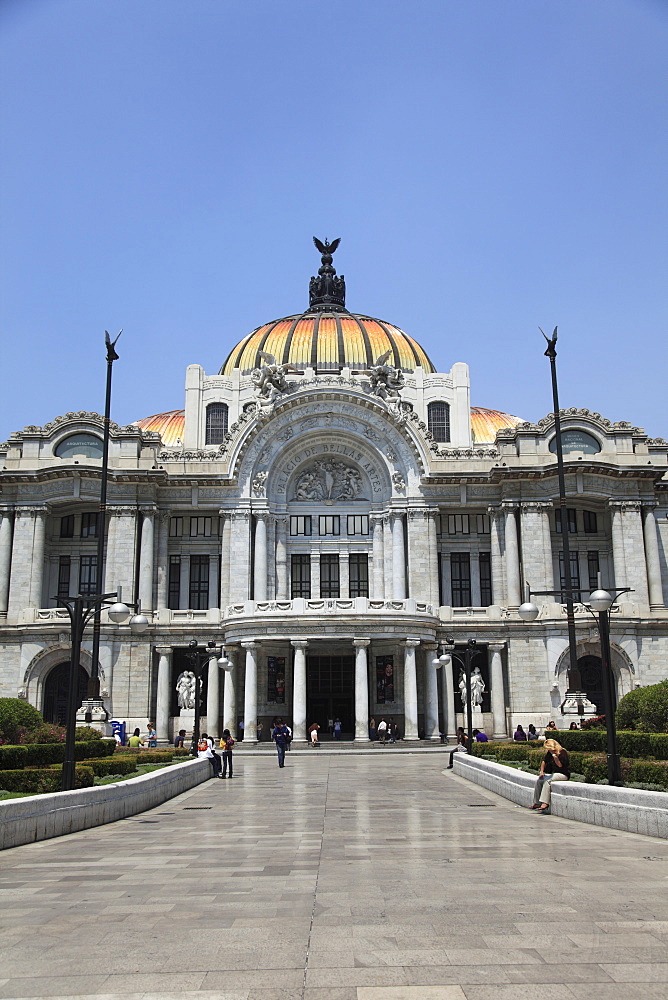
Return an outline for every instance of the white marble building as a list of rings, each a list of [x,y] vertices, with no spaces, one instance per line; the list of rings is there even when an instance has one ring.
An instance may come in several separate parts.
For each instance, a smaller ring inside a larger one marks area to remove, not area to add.
[[[112,429],[104,589],[140,598],[151,627],[140,637],[104,618],[99,666],[104,703],[110,717],[143,727],[151,718],[165,740],[183,725],[174,688],[190,639],[223,641],[235,669],[224,675],[212,661],[203,693],[204,725],[214,734],[245,721],[246,740],[255,740],[255,723],[283,715],[303,740],[307,724],[341,717],[344,733],[365,742],[370,718],[394,718],[407,739],[451,734],[461,717],[458,665],[436,670],[431,666],[438,643],[476,639],[486,688],[481,715],[489,735],[507,734],[518,723],[559,721],[565,693],[568,646],[564,606],[554,598],[541,598],[538,621],[525,625],[516,613],[527,583],[535,592],[563,586],[553,418],[531,424],[494,410],[470,406],[469,369],[462,361],[438,373],[420,346],[395,326],[345,309],[345,289],[326,251],[318,276],[311,281],[309,311],[260,326],[233,348],[218,374],[208,375],[196,364],[186,370],[185,407]],[[53,596],[98,592],[96,553],[102,419],[94,413],[71,412],[42,427],[26,426],[0,448],[0,696],[22,695],[54,721],[62,717],[69,634]],[[633,588],[612,609],[612,654],[618,695],[668,676],[667,444],[627,422],[614,423],[584,409],[562,414],[573,572],[585,603],[600,571],[603,585]],[[593,620],[582,603],[576,606],[579,662],[585,690],[601,708],[600,648]],[[81,658],[81,694],[92,665],[89,640]]]

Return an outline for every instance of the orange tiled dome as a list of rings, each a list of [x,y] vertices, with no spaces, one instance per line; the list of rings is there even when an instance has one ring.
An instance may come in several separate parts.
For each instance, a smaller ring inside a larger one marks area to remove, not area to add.
[[[421,346],[399,328],[387,322],[363,315],[344,312],[322,312],[294,315],[265,324],[249,334],[229,354],[218,374],[229,375],[235,367],[246,373],[261,366],[260,351],[273,355],[279,364],[292,363],[299,371],[308,366],[320,371],[337,370],[345,366],[357,370],[370,366],[384,353],[390,349],[389,363],[410,372],[420,365],[430,375],[436,370]]]

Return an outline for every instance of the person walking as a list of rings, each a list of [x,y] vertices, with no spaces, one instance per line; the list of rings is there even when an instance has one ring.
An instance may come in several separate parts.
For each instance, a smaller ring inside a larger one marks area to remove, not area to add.
[[[228,776],[227,772],[229,767],[229,778],[233,778],[233,749],[235,745],[235,741],[231,734],[229,729],[224,729],[220,742],[220,746],[223,750],[222,755],[222,773],[221,778],[226,779]]]
[[[377,736],[378,742],[385,747],[387,735],[387,724],[383,717],[378,724],[377,729]]]
[[[289,737],[289,731],[287,726],[283,724],[283,720],[278,718],[274,729],[272,733],[272,738],[275,742],[277,750],[278,764],[280,768],[284,767],[286,749]]]
[[[313,747],[319,746],[318,732],[320,728],[319,724],[314,722],[309,728],[308,732],[310,736],[310,745]]]

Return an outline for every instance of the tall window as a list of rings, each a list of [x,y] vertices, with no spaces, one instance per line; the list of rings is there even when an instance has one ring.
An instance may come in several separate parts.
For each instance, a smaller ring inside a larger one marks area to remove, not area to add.
[[[169,537],[181,537],[183,534],[183,522],[184,518],[181,516],[170,517],[169,528]]]
[[[190,537],[210,537],[212,533],[212,517],[208,516],[194,516],[190,518]]]
[[[83,596],[89,596],[97,593],[97,555],[81,555],[80,560],[79,583],[79,593]]]
[[[209,555],[191,555],[190,560],[190,565],[189,608],[195,610],[206,610],[209,606]]]
[[[600,559],[598,551],[588,551],[587,556],[589,590],[592,591],[598,589],[598,575],[600,571]]]
[[[368,569],[368,555],[365,553],[354,553],[349,555],[349,595],[351,598],[358,597],[369,597]]]
[[[471,585],[470,562],[469,553],[451,553],[451,575],[452,603],[453,607],[471,607]]]
[[[580,577],[578,551],[570,553],[570,564],[571,586],[573,590],[573,600],[580,600]],[[560,588],[566,588],[565,568],[564,553],[559,551],[560,581]],[[565,601],[567,595],[565,591],[561,594],[561,600]]]
[[[222,443],[227,432],[228,426],[228,406],[224,403],[211,403],[206,410],[206,434],[205,443],[208,445],[217,445]]]
[[[69,514],[60,518],[60,538],[73,538],[74,534],[74,515]]]
[[[311,585],[310,554],[296,554],[291,556],[291,594],[292,598],[303,598],[310,599],[311,593]]]
[[[169,579],[168,584],[169,588],[168,605],[170,609],[178,610],[180,606],[181,565],[181,559],[179,555],[171,555],[169,566]]]
[[[572,508],[567,508],[568,530],[569,534],[577,534],[577,522],[576,509]],[[562,512],[560,508],[555,509],[555,521],[556,531],[561,534],[562,531]]]
[[[310,515],[300,516],[293,516],[290,517],[290,535],[293,536],[299,535],[310,536],[312,533],[312,520]]]
[[[81,515],[81,538],[92,537],[97,537],[98,519],[98,512],[88,512]]]
[[[340,588],[339,559],[338,555],[328,554],[320,555],[320,596],[323,598],[336,598],[340,597]]]
[[[347,515],[347,534],[350,535],[358,535],[356,534],[368,535],[369,531],[369,519],[368,515]]]
[[[487,552],[479,552],[479,559],[480,585],[480,594],[481,606],[488,607],[493,604],[492,593],[491,562],[491,553]]]
[[[65,555],[59,557],[58,584],[57,593],[58,597],[65,598],[69,597],[70,584],[71,562],[70,556]]]
[[[436,442],[450,442],[450,409],[449,404],[442,402],[433,402],[428,405],[428,429]]]
[[[476,516],[477,534],[490,534],[491,529],[490,524],[490,516],[487,514],[478,514]]]
[[[470,516],[467,514],[450,514],[448,517],[448,534],[470,534]]]
[[[596,512],[585,510],[583,512],[583,525],[585,533],[597,533],[598,529],[597,524],[597,517]]]

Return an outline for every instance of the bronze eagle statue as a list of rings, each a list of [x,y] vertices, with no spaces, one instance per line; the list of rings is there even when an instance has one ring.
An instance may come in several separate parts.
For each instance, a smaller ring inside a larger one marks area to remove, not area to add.
[[[314,244],[319,252],[324,255],[331,255],[335,252],[341,241],[341,238],[336,238],[331,244],[326,238],[323,244],[317,237],[313,237]]]

